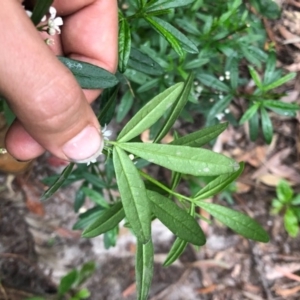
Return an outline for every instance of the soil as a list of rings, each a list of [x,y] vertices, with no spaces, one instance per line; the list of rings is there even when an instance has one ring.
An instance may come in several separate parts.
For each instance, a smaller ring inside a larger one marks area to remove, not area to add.
[[[207,244],[199,249],[189,246],[180,259],[168,268],[161,266],[174,239],[173,235],[157,220],[153,222],[153,234],[155,250],[155,272],[149,300],[239,300],[243,299],[256,300],[300,300],[300,237],[290,238],[284,229],[282,216],[270,214],[272,200],[275,196],[275,187],[281,178],[289,181],[296,193],[300,193],[300,162],[299,116],[293,119],[270,115],[275,126],[275,135],[271,145],[266,145],[261,139],[254,143],[249,141],[247,126],[237,128],[229,127],[217,140],[213,149],[246,163],[245,171],[238,181],[230,203],[220,196],[210,200],[216,203],[229,206],[254,218],[267,230],[270,236],[270,242],[266,244],[250,241],[237,235],[208,216],[212,222],[211,226],[201,220],[201,225],[207,237]],[[97,266],[96,272],[85,284],[91,293],[90,300],[136,300],[135,287],[134,256],[136,249],[135,239],[127,228],[121,228],[116,247],[105,250],[102,236],[89,240],[80,238],[80,232],[71,230],[77,219],[77,214],[72,210],[77,184],[59,190],[48,202],[40,203],[40,196],[47,187],[42,184],[40,180],[51,174],[61,171],[60,162],[46,155],[33,163],[29,172],[16,175],[13,184],[13,191],[6,188],[7,174],[0,175],[2,191],[0,195],[0,300],[20,300],[39,295],[54,300],[60,278],[73,268],[77,268],[87,261],[95,261]],[[284,11],[282,20],[276,22],[264,21],[270,40],[276,44],[278,52],[291,58],[279,60],[278,64],[291,71],[299,71],[300,61],[298,41],[290,41],[296,33],[300,5],[300,1],[290,0],[284,2]],[[293,83],[285,87],[286,96],[284,101],[294,101],[299,99],[300,87],[298,77]],[[189,132],[199,129],[182,123],[180,127]],[[157,174],[167,181],[166,174],[156,169]]]

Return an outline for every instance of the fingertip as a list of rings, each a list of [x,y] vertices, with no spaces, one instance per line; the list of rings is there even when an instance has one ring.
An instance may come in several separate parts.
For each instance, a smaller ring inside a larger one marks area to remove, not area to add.
[[[8,131],[6,135],[5,144],[7,150],[15,159],[23,161],[27,161],[36,158],[44,153],[45,149],[30,136],[19,121],[17,119],[11,126]]]

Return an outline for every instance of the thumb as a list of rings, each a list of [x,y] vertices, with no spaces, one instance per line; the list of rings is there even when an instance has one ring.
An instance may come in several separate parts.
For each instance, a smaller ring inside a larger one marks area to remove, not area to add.
[[[8,101],[11,108],[17,116],[17,120],[12,126],[7,135],[6,144],[8,150],[16,159],[27,160],[39,156],[45,149],[60,158],[77,162],[85,162],[90,160],[101,153],[103,145],[99,123],[84,95],[70,71],[61,64],[43,41],[23,10],[20,4],[15,1],[4,1],[0,11],[0,25],[4,29],[1,34],[2,41],[5,46],[0,48],[0,92]]]

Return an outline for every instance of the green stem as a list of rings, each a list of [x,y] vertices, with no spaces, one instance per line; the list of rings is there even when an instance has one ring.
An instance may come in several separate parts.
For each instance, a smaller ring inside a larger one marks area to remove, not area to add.
[[[192,198],[191,200],[190,198],[177,193],[173,191],[164,185],[159,182],[149,175],[140,170],[139,171],[140,175],[141,175],[148,180],[154,184],[161,188],[165,191],[180,199],[182,199],[186,200],[190,202],[192,202]]]

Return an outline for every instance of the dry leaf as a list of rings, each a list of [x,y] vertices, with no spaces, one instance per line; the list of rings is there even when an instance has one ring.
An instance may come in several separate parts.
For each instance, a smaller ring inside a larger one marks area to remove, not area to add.
[[[266,174],[262,175],[257,178],[258,181],[264,183],[264,184],[269,186],[276,187],[282,178],[282,177],[268,173],[269,174]]]

